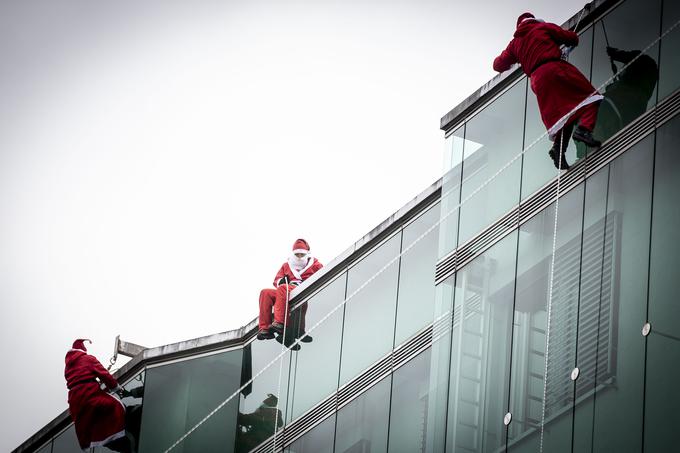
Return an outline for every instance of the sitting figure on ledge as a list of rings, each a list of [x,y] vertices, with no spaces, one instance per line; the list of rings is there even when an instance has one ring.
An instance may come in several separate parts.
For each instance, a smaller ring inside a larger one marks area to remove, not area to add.
[[[301,283],[323,267],[315,257],[311,256],[309,244],[303,239],[298,239],[294,242],[292,254],[279,270],[274,279],[274,289],[266,288],[261,291],[259,301],[259,330],[256,338],[261,340],[274,338],[275,333],[283,336],[285,326],[290,324],[289,307],[290,292]],[[304,319],[306,314],[307,304],[303,304],[299,311],[300,317],[298,331],[295,336],[300,337],[302,342],[311,342],[313,338],[305,333],[305,324]],[[285,345],[290,346],[290,334],[286,331]],[[295,345],[292,349],[298,350],[300,345]],[[274,314],[274,322],[272,322],[272,306]]]

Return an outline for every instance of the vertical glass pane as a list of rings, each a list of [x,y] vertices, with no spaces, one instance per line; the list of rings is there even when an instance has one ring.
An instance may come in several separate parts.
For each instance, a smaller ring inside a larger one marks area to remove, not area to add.
[[[553,144],[549,139],[546,133],[546,128],[541,118],[536,97],[532,90],[528,89],[524,144],[524,148],[532,147],[525,151],[523,158],[522,177],[522,200],[539,189],[555,176],[557,171],[548,153]],[[590,74],[590,70],[592,47],[592,27],[580,34],[579,45],[569,53],[569,62],[576,67],[588,78]],[[570,141],[567,150],[566,157],[568,164],[573,164],[577,157],[575,142]],[[533,144],[542,134],[543,136],[537,143]]]
[[[454,250],[457,244],[459,215],[458,205],[460,201],[460,195],[462,172],[462,163],[464,147],[464,124],[446,138],[445,149],[445,173],[442,179],[441,216],[439,247],[439,256],[442,257]]]
[[[139,452],[155,452],[165,450],[213,410],[239,387],[241,372],[242,350],[237,350],[179,362],[147,369],[144,390],[144,406],[142,414],[140,443]],[[238,402],[236,398],[217,412],[173,450],[178,452],[233,451]]]
[[[596,396],[594,400],[592,445],[594,451],[640,451],[641,447],[644,365],[644,338],[639,331],[646,318],[649,247],[650,234],[653,137],[648,137],[610,164],[606,225],[604,240],[604,256],[600,307],[596,359]],[[579,358],[579,363],[585,367],[594,365],[583,364]]]
[[[75,428],[72,424],[68,429],[58,436],[53,440],[53,444],[52,453],[81,453],[84,451],[80,448],[75,432]]]
[[[435,296],[434,280],[437,257],[437,246],[438,232],[436,227],[402,255],[399,276],[399,284],[396,320],[395,346],[400,344],[412,335],[431,323],[433,319]],[[402,251],[408,247],[439,220],[439,203],[431,208],[403,230],[403,240]]]
[[[347,296],[352,298],[345,304],[340,386],[357,375],[382,356],[389,352],[393,346],[399,260],[393,263],[354,296],[352,295],[389,262],[400,254],[401,234],[397,234],[368,255],[348,271]]]
[[[600,349],[605,356],[609,352],[607,336],[603,335],[601,343],[598,343],[599,319],[611,319],[611,285],[613,268],[612,257],[613,236],[609,234],[605,245],[605,230],[606,204],[610,169],[606,167],[585,181],[584,224],[581,271],[581,282],[579,298],[579,323],[576,356],[580,374],[575,383],[575,393],[578,403],[574,410],[573,452],[585,452],[591,450],[594,406],[593,396],[597,380],[604,381],[611,375],[606,367],[599,367],[599,379],[596,379],[598,355]],[[607,260],[604,260],[605,248]]]
[[[286,450],[287,453],[333,453],[334,438],[335,430],[335,414],[325,420],[292,444]]]
[[[427,424],[429,386],[430,382],[430,366],[431,350],[428,349],[394,372],[391,402],[389,434],[389,452],[426,452],[427,436],[426,428]]]
[[[478,188],[522,150],[526,91],[526,77],[511,88],[473,118],[466,124],[465,144],[461,198],[464,203],[460,211],[460,223],[459,244],[465,242],[518,203],[520,179],[521,159],[517,159],[491,182],[482,189]]]
[[[595,33],[593,51],[593,85],[598,89],[606,82],[606,86],[600,89],[605,98],[600,105],[597,123],[594,134],[599,139],[605,141],[656,103],[656,87],[658,76],[658,44],[648,50],[624,70],[620,69],[659,36],[661,0],[627,0],[594,25]],[[616,49],[610,56],[607,52],[608,45]]]
[[[502,420],[507,410],[511,336],[517,238],[517,232],[514,232],[460,270],[456,279],[454,316],[453,323],[451,363],[446,451],[495,451],[505,444],[506,431]]]
[[[342,324],[343,310],[339,309],[311,333],[313,339],[312,343],[301,343],[301,349],[293,354],[294,367],[292,406],[290,420],[298,417],[337,389],[340,359],[340,345],[342,334]],[[306,324],[308,328],[313,326],[329,313],[333,308],[344,300],[345,294],[346,274],[342,274],[318,293],[311,297],[307,303]]]
[[[120,449],[119,445],[127,443],[131,447],[133,452],[138,451],[141,426],[142,412],[142,407],[144,392],[144,385],[145,373],[142,372],[130,380],[122,386],[124,390],[122,401],[126,408],[126,435],[127,441],[120,439],[116,448]],[[92,449],[94,453],[117,451],[103,446]]]
[[[335,446],[335,453],[377,453],[386,451],[387,446],[390,388],[391,376],[388,376],[375,385],[363,394],[342,408],[337,415],[337,420]]]
[[[455,284],[455,274],[436,286],[435,313],[433,325],[433,337],[431,351],[430,383],[429,384],[426,452],[430,453],[441,452],[445,450],[447,409],[448,403],[451,341],[453,318],[453,299]]]
[[[677,388],[680,381],[680,337],[663,334],[653,330],[648,339],[647,356],[647,368],[644,448],[646,452],[666,452],[677,451],[680,442],[678,438],[678,428],[680,424],[680,414],[678,410],[680,399]]]
[[[677,388],[680,381],[680,315],[678,270],[680,266],[680,235],[677,227],[680,222],[680,206],[677,201],[680,196],[680,158],[677,147],[680,140],[680,117],[677,117],[657,130],[650,272],[649,319],[652,325],[652,333],[648,339],[645,423],[645,451],[671,451],[678,446],[677,428],[680,424],[680,393]]]
[[[508,451],[533,452],[539,449],[542,422],[544,451],[557,452],[570,452],[573,397],[573,383],[569,377],[575,362],[583,201],[583,186],[579,186],[560,199],[557,211],[557,234],[555,242],[555,203],[520,227],[514,315],[510,407],[512,422],[509,428]],[[555,243],[554,271],[551,276],[552,255]],[[546,347],[548,347],[548,360],[546,364]],[[550,325],[548,344],[548,320]]]
[[[677,27],[663,38],[661,42],[660,73],[659,88],[659,101],[680,87],[680,52],[677,51],[680,47],[680,28]],[[663,0],[662,33],[668,29],[680,19],[680,3],[676,0]]]
[[[273,435],[275,427],[280,430],[286,416],[288,385],[291,351],[287,349],[285,354],[260,375],[248,386],[244,388],[240,395],[237,424],[236,447],[235,452],[245,452],[249,451]],[[243,372],[241,376],[241,382],[245,383],[262,370],[283,351],[282,345],[273,340],[260,341],[256,340],[243,349]]]

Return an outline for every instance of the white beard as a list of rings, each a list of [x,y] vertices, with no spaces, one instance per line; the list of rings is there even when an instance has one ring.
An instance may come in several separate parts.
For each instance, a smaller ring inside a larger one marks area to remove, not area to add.
[[[305,256],[304,258],[298,258],[294,255],[289,258],[289,266],[297,272],[299,272],[306,267],[308,263],[310,258],[309,256]]]

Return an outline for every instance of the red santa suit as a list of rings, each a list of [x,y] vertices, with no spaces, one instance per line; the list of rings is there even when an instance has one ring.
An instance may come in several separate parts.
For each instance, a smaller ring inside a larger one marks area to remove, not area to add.
[[[266,288],[261,291],[259,301],[259,330],[267,330],[272,325],[272,305],[274,309],[274,321],[284,325],[287,321],[286,310],[287,298],[293,289],[324,266],[316,258],[309,255],[309,245],[303,239],[299,239],[294,242],[292,256],[281,267],[274,278],[274,289]],[[307,307],[303,305],[300,330],[304,331],[304,320]],[[305,257],[298,259],[294,253],[306,253]],[[284,283],[284,279],[290,283]]]
[[[518,19],[517,28],[512,39],[505,50],[493,61],[494,70],[501,72],[510,68],[512,64],[519,62],[526,75],[530,77],[531,88],[536,95],[542,119],[551,139],[565,126],[579,119],[580,126],[592,132],[596,123],[598,104],[603,98],[577,68],[562,59],[560,45],[573,46],[578,45],[578,35],[574,32],[566,30],[555,24],[538,21],[529,13],[524,13]],[[573,109],[577,109],[570,117],[564,118]]]
[[[76,340],[73,344],[73,348],[68,351],[65,358],[65,379],[69,390],[68,395],[69,412],[74,423],[77,437],[81,448],[86,449],[103,445],[114,440],[125,436],[125,407],[119,399],[101,389],[95,378],[99,378],[110,390],[118,386],[116,379],[108,372],[94,356],[87,354],[84,342],[89,340]]]

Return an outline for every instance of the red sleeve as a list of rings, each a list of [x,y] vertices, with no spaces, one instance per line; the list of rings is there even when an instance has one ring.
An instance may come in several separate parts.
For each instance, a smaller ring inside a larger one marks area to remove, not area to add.
[[[494,60],[493,65],[493,69],[498,72],[502,72],[508,70],[512,65],[518,61],[517,59],[511,50],[512,40],[508,45],[506,49],[498,56]]]
[[[558,44],[564,44],[568,46],[574,46],[578,45],[579,39],[578,34],[569,30],[565,30],[558,25],[551,23],[547,23],[543,25],[547,31],[552,39]]]
[[[117,388],[118,384],[117,380],[109,373],[95,357],[87,354],[87,358],[93,371],[98,378],[105,384],[107,388],[112,389]]]
[[[274,281],[274,287],[277,287],[277,289],[279,285],[278,282],[279,280],[284,277],[285,273],[285,263],[284,263],[279,270],[276,275]]]
[[[313,274],[322,268],[323,268],[323,266],[317,259],[316,262],[312,265]]]

